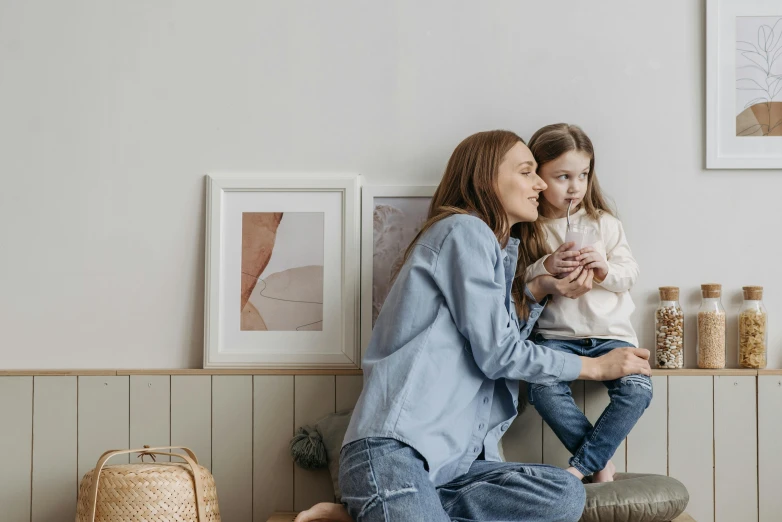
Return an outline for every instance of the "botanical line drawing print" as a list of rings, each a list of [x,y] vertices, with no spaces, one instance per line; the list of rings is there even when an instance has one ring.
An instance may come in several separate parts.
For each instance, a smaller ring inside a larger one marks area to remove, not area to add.
[[[737,17],[736,68],[736,94],[737,102],[736,135],[743,137],[782,136],[782,16],[751,16],[749,17]]]

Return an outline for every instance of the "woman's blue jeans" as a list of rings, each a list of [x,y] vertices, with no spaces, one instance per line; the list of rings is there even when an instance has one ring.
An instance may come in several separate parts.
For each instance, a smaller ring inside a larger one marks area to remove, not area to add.
[[[581,516],[585,501],[585,491],[581,482],[571,474],[559,468],[545,465],[496,462],[476,460],[467,473],[438,488],[430,481],[425,460],[418,452],[406,444],[390,438],[365,438],[346,445],[341,452],[339,479],[343,503],[356,522],[416,522],[475,521],[576,522]]]

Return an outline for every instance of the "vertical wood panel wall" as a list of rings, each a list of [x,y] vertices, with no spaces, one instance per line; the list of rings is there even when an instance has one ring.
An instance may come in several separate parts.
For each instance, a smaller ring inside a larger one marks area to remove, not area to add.
[[[690,494],[690,502],[687,510],[695,520],[714,521],[714,456],[713,377],[686,376],[678,378],[669,377],[669,388],[668,459],[669,475],[678,479],[686,486]]]
[[[33,432],[33,441],[32,522],[53,522],[75,519],[78,481],[77,468],[77,377],[71,376],[45,377],[47,376],[34,377]]]
[[[653,390],[653,399],[650,405],[628,436],[626,443],[626,465],[628,473],[636,473],[640,472],[667,475],[668,469],[668,376],[652,376]]]
[[[362,375],[340,373],[228,375],[197,372],[114,375],[0,375],[0,444],[9,449],[0,468],[0,504],[3,508],[2,520],[10,522],[70,522],[74,518],[78,483],[104,450],[149,445],[181,444],[194,450],[200,461],[215,474],[224,522],[264,522],[273,511],[301,510],[319,501],[333,500],[332,482],[327,470],[306,471],[292,464],[288,443],[299,426],[313,423],[330,413],[353,407],[362,389]],[[782,457],[778,439],[782,429],[782,375],[742,373],[655,372],[653,403],[613,457],[619,471],[669,474],[685,483],[692,497],[687,511],[698,521],[777,521],[782,508],[777,479]],[[506,460],[567,466],[568,453],[532,406],[527,407],[502,440]],[[599,383],[577,382],[572,385],[575,402],[593,423],[609,401],[605,390]]]
[[[780,447],[780,434],[782,434],[782,375],[759,375],[758,380],[758,454],[759,522],[775,522],[779,520],[782,512],[782,493],[780,489],[780,469],[782,469],[782,451]]]
[[[128,448],[130,435],[129,422],[130,401],[129,376],[85,376],[78,378],[78,408],[77,419],[78,441],[77,448],[79,481],[87,471],[93,468],[101,455],[107,450]],[[121,455],[112,458],[107,464],[129,462],[129,455]]]
[[[170,394],[171,380],[170,376],[148,376],[132,375],[130,379],[130,447],[136,448],[148,445],[152,447],[159,446],[169,446],[171,441],[171,399]],[[170,461],[169,457],[159,456],[158,461]]]
[[[758,479],[756,399],[756,378],[735,376],[714,376],[714,454],[715,476],[715,521],[720,522],[743,520],[753,521],[758,519]]]
[[[286,449],[295,430],[294,413],[294,376],[254,376],[254,412],[253,443],[254,460],[253,479],[253,521],[258,522],[265,522],[270,512],[279,511],[292,511],[294,502],[294,465]]]
[[[294,382],[294,425],[298,427],[313,424],[318,420],[328,414],[336,411],[336,383],[335,376],[296,376]],[[294,466],[294,509],[298,511],[306,509],[317,502],[334,500],[333,489],[330,476],[327,469],[307,470]]]
[[[19,377],[0,378],[0,442],[0,447],[8,449],[0,466],[0,505],[3,511],[3,516],[11,520],[24,521],[30,519],[31,495],[31,477],[33,415],[33,377]]]
[[[208,375],[171,375],[171,405],[170,409],[171,423],[171,431],[170,438],[173,444],[185,446],[193,450],[199,459],[199,463],[208,469],[212,470],[212,377]]]
[[[218,490],[221,518],[227,522],[234,521],[248,521],[252,519],[253,507],[253,490],[252,486],[253,474],[253,387],[252,376],[214,376],[212,384],[212,472],[216,483],[221,485]]]

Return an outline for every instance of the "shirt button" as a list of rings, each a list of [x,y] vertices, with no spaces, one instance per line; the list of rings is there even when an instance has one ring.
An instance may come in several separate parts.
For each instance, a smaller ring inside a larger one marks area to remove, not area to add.
[[[518,400],[514,400],[513,403],[516,408],[518,405]]]
[[[488,397],[484,397],[483,402],[485,404],[487,404],[489,401]]]
[[[481,422],[478,427],[480,429],[478,430],[483,430],[484,426],[483,422],[482,424]]]
[[[501,427],[501,431],[503,431],[503,432],[507,430],[509,426],[508,426],[507,422],[506,424],[502,424]]]
[[[480,447],[476,446],[473,449],[474,454],[479,452],[479,448]]]

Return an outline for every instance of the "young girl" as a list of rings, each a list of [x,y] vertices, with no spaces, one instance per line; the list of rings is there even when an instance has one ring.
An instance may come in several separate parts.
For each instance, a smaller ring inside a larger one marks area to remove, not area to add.
[[[595,157],[592,142],[578,126],[557,123],[538,130],[530,140],[529,147],[538,163],[538,173],[548,186],[542,193],[540,212],[547,243],[553,254],[544,256],[527,269],[525,279],[529,281],[545,273],[559,277],[579,267],[593,271],[593,288],[575,300],[556,297],[550,300],[537,322],[534,338],[535,342],[565,353],[589,357],[599,357],[619,347],[637,346],[638,341],[630,320],[634,307],[629,291],[638,277],[639,269],[633,257],[621,224],[608,207],[601,192],[594,169]],[[610,395],[610,404],[593,426],[574,403],[568,381],[563,379],[556,383],[534,383],[529,385],[529,400],[572,454],[569,471],[579,478],[592,475],[595,482],[612,481],[615,469],[610,459],[652,400],[652,383],[647,375],[630,375],[622,378],[603,381]],[[574,251],[575,243],[565,243],[568,206],[571,224],[585,226],[594,232],[595,244]]]
[[[344,505],[320,504],[297,517],[297,522],[326,519],[388,522],[474,520],[576,521],[581,517],[585,496],[583,486],[572,474],[551,466],[502,462],[497,443],[517,415],[519,380],[544,384],[581,379],[604,380],[650,371],[647,350],[623,349],[596,359],[551,350],[526,340],[549,295],[577,297],[588,290],[593,271],[581,268],[561,279],[545,275],[525,283],[517,274],[517,264],[525,268],[538,246],[537,226],[539,195],[547,186],[536,174],[534,158],[521,139],[509,131],[488,131],[467,137],[454,151],[430,206],[429,219],[411,244],[375,325],[363,363],[364,387],[353,412],[341,451],[339,481]]]

